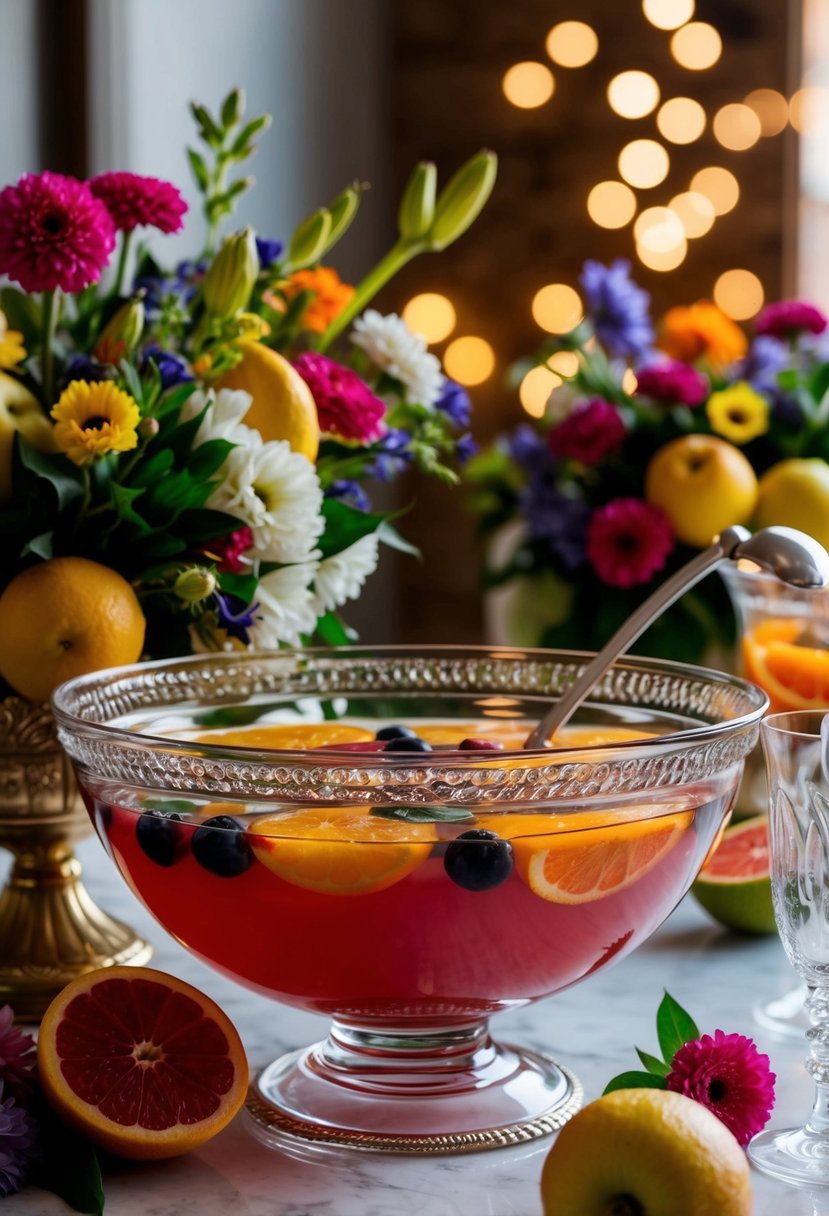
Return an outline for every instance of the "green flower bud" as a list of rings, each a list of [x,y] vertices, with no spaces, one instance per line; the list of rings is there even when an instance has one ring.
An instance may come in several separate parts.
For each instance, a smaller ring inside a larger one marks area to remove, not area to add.
[[[137,431],[139,438],[143,440],[148,441],[155,437],[160,432],[160,424],[156,418],[148,416],[143,418],[138,424]]]
[[[358,184],[354,184],[341,192],[333,201],[328,208],[332,221],[325,252],[329,250],[345,233],[350,226],[358,209],[363,188]]]
[[[305,219],[296,230],[291,240],[288,258],[291,269],[299,269],[318,261],[328,246],[332,225],[332,214],[327,208],[321,208]]]
[[[398,228],[401,239],[408,241],[416,240],[425,236],[433,222],[435,211],[437,176],[436,166],[430,162],[420,162],[413,169],[402,196],[398,213]]]
[[[145,311],[143,301],[143,291],[121,306],[113,315],[104,327],[98,340],[98,350],[102,352],[104,361],[110,361],[110,357],[117,353],[118,358],[129,356],[137,347],[143,333],[145,321]]]
[[[430,250],[439,251],[451,244],[467,230],[481,212],[493,189],[497,173],[497,157],[493,152],[481,151],[470,159],[458,170],[438,197],[433,222],[426,238]]]
[[[225,240],[206,273],[202,286],[203,299],[207,312],[215,319],[224,320],[232,317],[246,306],[259,274],[259,260],[256,247],[254,230],[249,226]]]
[[[216,591],[217,583],[215,575],[208,569],[198,566],[194,566],[183,571],[178,575],[173,586],[174,593],[184,602],[192,605],[200,602],[212,595]]]

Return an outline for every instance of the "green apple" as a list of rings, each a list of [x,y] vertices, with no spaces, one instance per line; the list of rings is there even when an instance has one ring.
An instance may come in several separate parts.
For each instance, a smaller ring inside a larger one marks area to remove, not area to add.
[[[655,453],[648,465],[645,478],[645,496],[647,501],[660,508],[668,518],[678,539],[686,544],[700,548],[708,547],[715,536],[730,526],[746,523],[754,511],[757,499],[757,480],[750,462],[735,446],[713,435],[689,434],[669,442]]]
[[[20,381],[4,372],[0,372],[0,504],[11,499],[11,468],[14,434],[18,430],[32,446],[43,452],[52,452],[57,450],[54,439],[54,429],[50,420],[45,416],[38,400]]]
[[[829,464],[820,458],[791,458],[772,466],[760,479],[755,521],[758,527],[783,525],[799,529],[809,534],[825,546],[829,546]]]
[[[564,1126],[545,1161],[540,1184],[545,1216],[715,1216],[750,1216],[752,1204],[748,1163],[735,1137],[709,1109],[684,1095],[659,1088],[616,1090],[589,1104]]]

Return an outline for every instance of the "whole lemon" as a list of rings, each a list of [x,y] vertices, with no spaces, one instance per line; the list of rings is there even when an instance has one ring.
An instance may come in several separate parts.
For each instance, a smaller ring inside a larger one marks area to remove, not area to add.
[[[283,356],[258,342],[245,342],[242,361],[218,378],[215,387],[248,391],[253,399],[244,419],[245,424],[257,430],[264,440],[287,440],[293,450],[305,456],[313,463],[317,455],[319,444],[319,426],[316,406],[309,387],[292,366]]]
[[[541,1189],[545,1216],[606,1216],[610,1213],[635,1213],[639,1216],[750,1216],[752,1204],[748,1162],[735,1137],[709,1109],[681,1094],[659,1089],[628,1089],[608,1093],[583,1109],[562,1129],[546,1159],[542,1172]]]
[[[712,435],[692,434],[675,439],[658,450],[648,464],[645,477],[645,498],[668,516],[678,540],[692,546],[704,549],[725,528],[746,522],[752,515],[757,499],[757,480],[752,467],[746,456],[730,443]]]
[[[811,535],[826,547],[829,543],[829,464],[818,458],[791,458],[770,467],[760,479],[755,521],[759,527],[782,525],[799,529]]]
[[[146,623],[134,589],[118,572],[81,557],[60,557],[32,566],[15,577],[0,597],[0,674],[18,693],[32,700],[44,700],[65,680],[97,669],[136,662],[142,652]]]
[[[38,451],[51,452],[58,450],[54,438],[54,427],[41,408],[36,398],[20,381],[4,372],[0,372],[0,503],[8,501],[12,495],[11,477],[12,449],[15,431],[19,431]]]

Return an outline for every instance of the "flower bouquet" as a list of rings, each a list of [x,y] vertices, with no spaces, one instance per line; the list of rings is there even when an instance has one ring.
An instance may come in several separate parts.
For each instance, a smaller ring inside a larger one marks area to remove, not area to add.
[[[518,380],[535,366],[563,367],[560,352],[567,352],[568,374],[559,376],[540,420],[523,423],[472,460],[466,469],[471,504],[487,537],[498,533],[500,543],[491,545],[487,585],[529,591],[514,607],[514,642],[597,649],[656,586],[728,526],[784,524],[799,528],[829,545],[829,348],[824,337],[828,321],[816,307],[796,300],[770,304],[755,318],[752,338],[709,301],[670,309],[654,329],[647,294],[631,281],[629,263],[620,260],[608,267],[588,261],[581,277],[586,316],[573,332],[547,342],[536,357],[514,369]],[[641,651],[695,662],[708,650],[733,642],[733,619],[721,580],[708,578],[653,624],[640,644]]]
[[[136,240],[139,230],[176,233],[188,208],[173,184],[129,173],[105,173],[85,183],[50,172],[26,176],[0,194],[0,338],[0,530],[4,538],[0,577],[0,673],[17,692],[38,700],[67,675],[116,662],[235,646],[275,647],[317,639],[337,645],[351,637],[337,611],[357,596],[377,562],[380,542],[407,548],[388,515],[370,509],[369,485],[415,466],[450,483],[470,449],[468,399],[402,319],[367,308],[376,292],[415,254],[444,249],[470,226],[488,198],[496,172],[492,154],[475,155],[438,193],[434,164],[417,165],[402,196],[395,246],[356,287],[342,282],[327,258],[358,212],[363,186],[353,185],[305,220],[285,244],[245,228],[221,239],[222,227],[253,180],[238,173],[270,119],[245,119],[243,94],[237,88],[223,102],[218,117],[199,104],[192,107],[200,143],[186,151],[206,215],[207,242],[198,255],[168,271]]]

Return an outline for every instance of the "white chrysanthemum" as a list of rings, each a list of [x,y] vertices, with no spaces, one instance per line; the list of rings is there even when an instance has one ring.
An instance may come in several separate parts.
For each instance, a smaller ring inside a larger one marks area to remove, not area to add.
[[[265,561],[282,562],[302,561],[310,556],[324,528],[321,507],[323,496],[314,466],[302,455],[293,451],[285,440],[276,440],[233,449],[219,471],[220,482],[206,503],[209,507],[231,514],[250,527],[254,536],[253,556]]]
[[[379,538],[376,532],[363,537],[344,550],[320,562],[315,581],[314,605],[318,615],[331,611],[348,601],[358,597],[367,578],[376,568],[378,561]]]
[[[255,601],[258,606],[254,614],[254,623],[248,632],[254,649],[275,649],[281,643],[300,645],[301,635],[313,633],[318,616],[311,587],[317,573],[319,562],[307,561],[278,569],[260,578],[255,595]]]
[[[252,399],[251,395],[243,390],[220,389],[217,393],[212,390],[195,392],[185,401],[181,414],[181,421],[188,421],[197,416],[209,401],[210,406],[195,435],[194,446],[198,446],[210,440],[219,439],[249,447],[255,444],[259,434],[241,423],[250,406]]]
[[[431,407],[441,396],[444,378],[440,362],[437,357],[428,352],[425,340],[411,331],[404,320],[396,314],[384,316],[375,310],[369,309],[355,321],[351,341],[364,350],[378,367],[403,384],[407,402]]]

